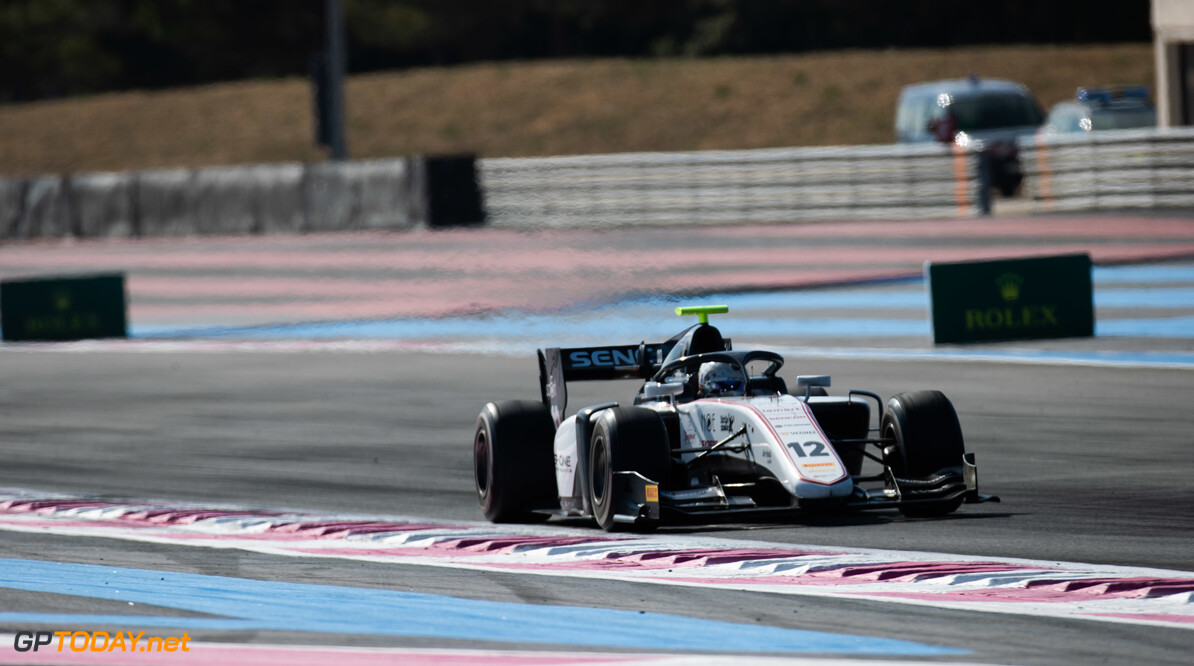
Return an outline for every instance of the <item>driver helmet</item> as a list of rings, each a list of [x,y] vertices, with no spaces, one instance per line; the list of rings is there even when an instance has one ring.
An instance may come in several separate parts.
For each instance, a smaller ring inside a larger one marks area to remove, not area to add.
[[[702,396],[745,395],[746,378],[743,372],[728,363],[720,362],[706,362],[699,367],[698,382]]]

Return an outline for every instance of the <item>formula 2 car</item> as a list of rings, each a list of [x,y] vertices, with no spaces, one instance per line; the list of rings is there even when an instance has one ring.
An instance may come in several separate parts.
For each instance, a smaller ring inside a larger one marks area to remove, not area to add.
[[[907,516],[940,516],[953,512],[964,502],[998,501],[978,493],[974,455],[965,452],[959,420],[950,401],[939,391],[900,393],[884,403],[876,393],[851,388],[845,396],[829,396],[830,376],[800,375],[793,395],[777,372],[785,360],[771,351],[737,351],[708,320],[708,314],[728,312],[727,306],[677,308],[677,315],[699,314],[700,322],[660,344],[538,350],[542,402],[508,401],[487,403],[479,415],[473,441],[476,492],[485,517],[494,522],[538,522],[552,517],[591,518],[604,530],[626,528],[650,529],[664,522],[687,519],[705,522],[783,512],[894,507]],[[644,379],[631,406],[611,402],[585,407],[565,418],[568,381]],[[870,402],[876,403],[878,428],[872,426]]]

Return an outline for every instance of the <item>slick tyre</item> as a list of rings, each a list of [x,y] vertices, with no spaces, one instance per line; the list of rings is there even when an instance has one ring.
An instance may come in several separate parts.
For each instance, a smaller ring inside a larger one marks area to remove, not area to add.
[[[546,513],[534,513],[533,508],[548,508],[556,497],[553,456],[554,423],[546,406],[540,403],[519,401],[505,401],[487,404],[478,416],[474,440],[475,486],[479,503],[486,518],[494,523],[515,522],[541,522],[549,517]]]
[[[881,426],[881,433],[884,438],[894,439],[894,444],[885,448],[884,459],[898,478],[921,479],[944,473],[959,473],[964,453],[964,443],[960,424],[951,402],[939,391],[917,391],[898,394],[889,400],[884,411]],[[921,517],[946,515],[957,509],[963,499],[957,498],[937,502],[904,505],[899,509],[904,515]]]
[[[657,483],[665,484],[670,471],[670,456],[666,428],[660,416],[653,411],[642,408],[613,408],[602,413],[595,424],[589,447],[589,497],[594,517],[602,530],[615,531],[631,525],[614,521],[620,498],[614,479],[614,472],[633,471]],[[651,529],[657,525],[638,523],[636,529]]]

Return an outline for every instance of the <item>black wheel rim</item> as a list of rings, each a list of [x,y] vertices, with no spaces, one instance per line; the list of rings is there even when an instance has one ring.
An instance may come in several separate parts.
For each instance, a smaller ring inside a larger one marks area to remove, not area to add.
[[[475,471],[476,486],[479,494],[482,498],[487,495],[489,482],[488,474],[489,466],[489,447],[487,438],[485,432],[481,429],[476,436],[474,449]]]
[[[604,437],[598,436],[593,440],[593,455],[591,475],[591,487],[594,505],[603,507],[606,502],[607,486],[609,474],[609,462]]]

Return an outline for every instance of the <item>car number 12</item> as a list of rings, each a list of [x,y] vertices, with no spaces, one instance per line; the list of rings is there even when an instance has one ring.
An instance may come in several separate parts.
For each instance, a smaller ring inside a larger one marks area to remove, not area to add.
[[[815,441],[809,441],[804,443],[790,442],[785,445],[793,452],[796,457],[804,458],[805,457],[817,457],[829,455],[823,442]]]

